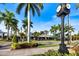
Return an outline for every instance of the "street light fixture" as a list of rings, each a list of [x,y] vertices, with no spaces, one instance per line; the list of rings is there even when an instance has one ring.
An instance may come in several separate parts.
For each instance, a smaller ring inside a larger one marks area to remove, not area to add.
[[[64,42],[64,20],[65,16],[69,14],[70,12],[70,4],[64,3],[63,3],[59,5],[57,9],[57,17],[61,17],[61,41],[60,46],[58,51],[62,53],[69,53],[67,49],[66,44]]]

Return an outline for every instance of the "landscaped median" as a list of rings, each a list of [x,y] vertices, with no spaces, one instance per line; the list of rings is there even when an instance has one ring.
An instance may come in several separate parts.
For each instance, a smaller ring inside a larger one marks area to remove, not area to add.
[[[79,54],[72,53],[66,54],[59,53],[59,52],[52,49],[53,50],[49,50],[43,54],[35,54],[32,56],[79,56]]]
[[[79,44],[77,44],[72,47],[68,48],[69,54],[65,53],[63,54],[57,51],[58,50],[54,50],[52,49],[53,50],[48,50],[48,51],[42,54],[35,54],[32,56],[79,56]]]
[[[12,39],[11,50],[20,49],[27,48],[31,48],[39,46],[38,45],[38,42],[37,44],[35,40],[34,40],[28,43],[29,42],[18,42],[17,38],[16,40],[16,35],[14,35]]]
[[[12,43],[11,46],[11,50],[19,49],[28,48],[33,48],[38,46],[38,43],[32,42],[29,43],[25,42],[22,42],[18,43]]]

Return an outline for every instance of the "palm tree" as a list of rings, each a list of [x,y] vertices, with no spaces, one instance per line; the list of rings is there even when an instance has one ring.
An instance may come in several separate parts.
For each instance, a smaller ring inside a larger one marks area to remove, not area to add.
[[[5,12],[0,12],[0,16],[1,14],[0,19],[2,22],[3,20],[7,29],[7,40],[9,40],[9,31],[11,27],[12,23],[12,21],[13,21],[15,16],[13,12],[11,12],[6,9],[5,8]]]
[[[12,30],[10,31],[14,31],[14,32],[13,36],[12,41],[14,40],[17,41],[18,44],[18,39],[16,38],[17,36],[17,34],[19,31],[17,24],[18,26],[18,20],[14,18],[12,21],[11,28]],[[14,38],[15,36],[15,40]]]
[[[50,32],[53,33],[54,39],[56,39],[56,33],[58,29],[58,26],[54,25],[52,26],[51,27]]]
[[[61,25],[59,24],[57,25],[58,29],[58,36],[60,40],[61,38]]]
[[[27,32],[28,26],[27,28],[28,24],[28,19],[26,18],[22,21],[23,25],[22,25],[25,30],[26,34]],[[32,23],[33,24],[34,23],[30,22],[30,26],[33,27]]]
[[[46,30],[42,31],[40,31],[40,35],[44,35],[45,37],[46,40],[47,38],[46,37],[48,33],[48,31]]]
[[[20,13],[20,12],[24,6],[25,8],[25,17],[29,16],[28,17],[28,32],[27,41],[29,44],[30,34],[30,15],[31,15],[30,11],[31,11],[33,16],[34,16],[36,11],[40,17],[40,9],[44,8],[43,7],[43,4],[39,3],[40,4],[36,3],[21,3],[18,5],[17,12],[19,15]]]
[[[34,32],[33,35],[35,38],[36,39],[38,39],[38,37],[40,34],[40,32]]]
[[[13,19],[12,22],[11,27],[15,34],[17,34],[18,30],[19,32],[18,25],[18,20],[17,19]]]
[[[66,43],[70,44],[71,38],[71,33],[75,31],[74,30],[73,26],[69,25],[65,25],[65,30],[64,28],[65,33],[68,33],[66,34],[68,38],[68,42]]]
[[[71,33],[74,32],[75,27],[74,29],[73,26],[70,26],[69,29],[70,40],[68,41],[71,41],[72,40]]]
[[[23,43],[24,41],[25,33],[22,32],[20,33],[19,34],[22,40]]]

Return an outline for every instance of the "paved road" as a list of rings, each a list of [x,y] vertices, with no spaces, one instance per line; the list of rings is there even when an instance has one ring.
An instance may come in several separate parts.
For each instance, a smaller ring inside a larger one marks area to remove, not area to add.
[[[59,48],[56,47],[49,47],[45,48],[37,48],[25,49],[15,50],[11,51],[10,49],[0,50],[0,56],[30,56],[34,54],[41,54],[48,51],[50,49],[54,49],[52,48],[57,49]]]
[[[11,42],[7,42],[3,44],[0,44],[0,56],[27,56],[35,54],[38,54],[46,52],[50,49],[58,49],[58,47],[53,47],[41,48],[30,48],[26,49],[14,50],[12,50],[11,52],[10,47]],[[54,42],[47,42],[49,43],[45,42],[48,44],[50,43],[51,44]]]
[[[1,42],[0,46],[0,50],[2,50],[9,49],[11,44],[11,42],[6,42],[2,44]]]
[[[2,45],[0,45],[0,56],[29,56],[35,54],[40,54],[46,52],[50,49],[58,50],[56,49],[60,48],[58,46],[54,47],[41,48],[30,48],[26,49],[14,50],[11,51],[10,48],[10,44],[12,43],[8,42]],[[57,42],[56,44],[58,44]]]

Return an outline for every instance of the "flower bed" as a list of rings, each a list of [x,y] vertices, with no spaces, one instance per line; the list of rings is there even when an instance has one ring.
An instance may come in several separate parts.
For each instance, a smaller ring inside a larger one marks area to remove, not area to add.
[[[64,54],[60,53],[57,51],[51,50],[49,50],[43,54],[36,54],[32,56],[79,56],[79,54],[76,54],[72,53],[74,54],[68,53],[70,54]]]

